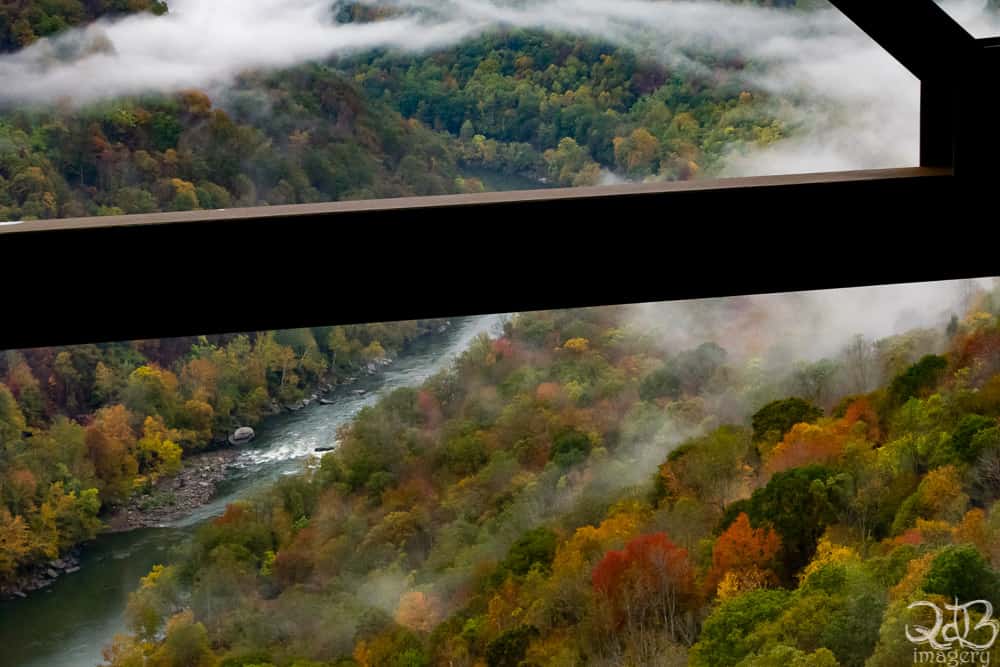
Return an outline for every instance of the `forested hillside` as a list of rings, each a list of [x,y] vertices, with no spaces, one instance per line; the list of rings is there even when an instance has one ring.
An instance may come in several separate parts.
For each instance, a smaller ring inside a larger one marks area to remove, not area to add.
[[[178,472],[183,457],[214,446],[237,426],[251,425],[314,392],[321,382],[337,383],[388,354],[397,354],[411,340],[432,330],[439,323],[423,321],[316,328],[256,334],[156,340],[11,351],[0,354],[0,592],[34,565],[57,558],[101,531],[104,516],[134,496],[148,493],[158,478]]]
[[[795,131],[776,115],[783,101],[744,82],[754,66],[736,51],[725,57],[699,53],[688,54],[697,67],[678,71],[641,52],[593,38],[507,27],[438,51],[408,55],[382,49],[274,71],[247,71],[225,88],[122,97],[84,104],[38,104],[10,101],[0,105],[0,220],[107,215],[468,192],[486,189],[478,170],[561,186],[592,185],[624,178],[674,180],[714,175],[725,163],[725,156],[771,144]],[[46,34],[121,7],[78,10],[58,5],[33,30]],[[337,5],[336,16],[342,22],[378,22],[386,15],[363,5]],[[87,58],[94,52],[114,54],[114,45],[98,36],[74,58]],[[38,3],[19,3],[5,10],[34,16],[43,9]],[[26,18],[7,18],[0,25],[22,31]],[[127,9],[146,10],[142,2]]]
[[[128,602],[132,636],[121,637],[105,652],[108,665],[344,666],[349,665],[743,665],[902,665],[912,658],[902,625],[913,620],[905,608],[913,600],[996,599],[998,529],[996,464],[1000,457],[1000,322],[996,294],[982,296],[967,315],[939,331],[917,331],[878,341],[846,340],[841,355],[777,372],[754,357],[738,361],[713,341],[667,351],[622,308],[528,314],[514,319],[499,338],[480,337],[455,365],[417,389],[398,390],[364,412],[340,435],[341,446],[310,471],[282,480],[269,493],[231,505],[170,566],[154,568]]]
[[[598,184],[602,168],[636,180],[654,175],[670,180],[686,180],[714,167],[724,150],[743,143],[767,143],[781,138],[786,130],[767,114],[764,95],[760,100],[742,88],[735,75],[747,65],[736,53],[727,61],[709,61],[712,77],[682,75],[612,44],[520,30],[477,40],[429,58],[385,54],[339,64],[357,79],[372,99],[388,99],[400,113],[425,125],[459,137],[461,160],[507,172],[535,174],[563,186]]]
[[[110,103],[67,115],[52,111],[24,112],[0,121],[0,205],[8,218],[101,215],[370,198],[458,191],[456,163],[444,138],[364,98],[349,81],[329,69],[317,66],[268,77],[236,101],[233,112],[215,108],[207,95],[196,90],[173,97]]]
[[[149,11],[157,15],[166,14],[168,7],[164,0],[45,0],[28,2],[16,0],[4,0],[0,5],[0,52],[12,51],[31,45],[41,38],[52,36],[72,27],[86,24],[103,17],[115,17],[137,12]]]

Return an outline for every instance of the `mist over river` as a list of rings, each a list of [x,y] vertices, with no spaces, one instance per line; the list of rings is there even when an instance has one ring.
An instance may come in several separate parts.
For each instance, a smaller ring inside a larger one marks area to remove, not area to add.
[[[91,667],[101,663],[101,650],[117,634],[125,631],[124,611],[128,595],[154,564],[169,562],[172,548],[183,543],[201,523],[221,514],[228,503],[266,488],[281,476],[297,472],[308,462],[316,447],[333,445],[337,430],[352,419],[363,407],[376,403],[381,396],[397,388],[418,385],[447,366],[481,333],[497,334],[501,329],[504,316],[492,315],[451,320],[453,325],[442,333],[415,342],[409,351],[380,373],[337,388],[327,397],[335,402],[331,405],[314,404],[298,412],[271,417],[257,429],[258,437],[234,463],[212,501],[169,527],[141,529],[125,533],[103,535],[84,547],[80,571],[62,576],[50,587],[33,593],[26,599],[0,602],[0,667]],[[362,396],[354,392],[359,389],[367,390]]]

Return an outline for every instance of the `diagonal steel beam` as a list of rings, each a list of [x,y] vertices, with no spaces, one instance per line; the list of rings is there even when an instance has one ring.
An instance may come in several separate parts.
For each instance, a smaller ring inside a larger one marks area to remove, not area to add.
[[[977,41],[933,0],[829,0],[835,6],[920,80],[946,80],[954,75],[955,68],[968,63],[977,54]]]
[[[984,47],[933,0],[829,0],[834,5],[921,81],[920,165],[926,167],[957,167],[958,163],[968,164],[969,149],[961,147],[962,125],[960,108],[967,107],[968,77],[970,72],[978,69]]]

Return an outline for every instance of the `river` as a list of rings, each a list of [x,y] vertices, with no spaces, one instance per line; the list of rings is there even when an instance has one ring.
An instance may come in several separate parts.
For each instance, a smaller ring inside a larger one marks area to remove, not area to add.
[[[335,402],[331,405],[312,404],[299,412],[272,417],[257,429],[257,437],[234,463],[212,501],[184,519],[166,527],[140,529],[125,533],[102,535],[85,547],[79,572],[64,575],[48,588],[32,593],[27,599],[0,602],[0,664],[4,667],[92,667],[101,663],[101,649],[118,633],[125,632],[124,611],[128,595],[154,564],[169,562],[172,548],[187,539],[199,524],[222,513],[227,503],[266,487],[282,475],[297,473],[313,454],[314,447],[333,445],[338,428],[353,418],[363,407],[374,404],[382,395],[396,388],[418,385],[447,366],[480,333],[498,334],[502,325],[503,315],[455,319],[448,331],[416,342],[409,351],[377,375],[363,377],[351,385],[336,388],[328,397]],[[368,391],[363,396],[353,393],[360,388]]]

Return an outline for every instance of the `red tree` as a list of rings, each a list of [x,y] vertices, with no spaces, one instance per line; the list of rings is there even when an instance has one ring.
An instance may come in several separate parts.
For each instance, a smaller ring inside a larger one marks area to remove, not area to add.
[[[512,341],[508,338],[504,337],[494,341],[492,345],[492,349],[498,361],[506,358],[510,359],[513,355],[514,349]]]
[[[427,430],[432,430],[437,428],[440,424],[443,418],[440,403],[435,395],[431,392],[427,390],[419,390],[417,397],[417,406],[422,416]]]
[[[968,367],[973,369],[971,381],[977,384],[987,379],[1000,371],[1000,329],[990,326],[979,326],[970,331],[958,335],[952,344],[951,360],[954,368]]]
[[[846,423],[852,426],[859,421],[863,421],[867,425],[866,439],[871,442],[878,442],[881,438],[881,432],[877,413],[868,398],[863,397],[853,401],[848,407],[845,413],[844,420]]]
[[[674,640],[691,641],[691,626],[684,622],[685,613],[695,603],[695,592],[693,570],[686,550],[672,543],[664,532],[638,536],[628,543],[624,550],[608,552],[592,572],[592,583],[596,592],[610,607],[614,623],[618,626],[624,625],[631,632],[644,632],[644,628],[651,625],[664,627]]]

